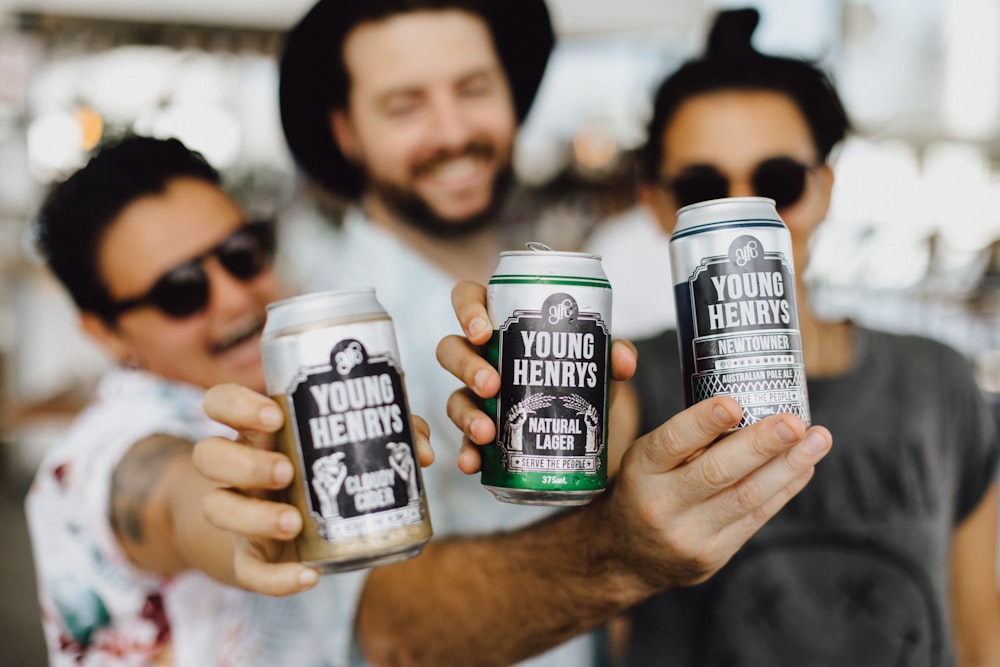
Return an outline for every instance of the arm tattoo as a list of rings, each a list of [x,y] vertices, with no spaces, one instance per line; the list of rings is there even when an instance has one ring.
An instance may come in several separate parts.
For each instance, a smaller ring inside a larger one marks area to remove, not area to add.
[[[146,537],[145,521],[148,517],[150,499],[160,478],[171,464],[180,457],[190,457],[192,448],[191,443],[177,437],[166,435],[153,435],[136,442],[120,461],[112,476],[109,515],[110,523],[115,534],[121,541],[141,545]]]

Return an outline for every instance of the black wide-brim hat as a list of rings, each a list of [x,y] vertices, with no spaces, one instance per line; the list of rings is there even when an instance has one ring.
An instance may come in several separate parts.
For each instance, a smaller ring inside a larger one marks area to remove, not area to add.
[[[280,63],[279,101],[282,126],[292,156],[302,170],[331,193],[354,200],[363,188],[363,173],[343,155],[332,136],[329,117],[332,108],[344,104],[347,84],[343,79],[343,66],[336,63],[342,56],[341,46],[346,35],[357,23],[348,7],[355,3],[367,3],[373,0],[320,0],[287,35]],[[554,41],[554,32],[544,0],[486,0],[480,3],[510,84],[518,122],[523,121],[531,106],[543,76]],[[410,7],[417,3],[399,2],[399,13],[413,11]],[[392,9],[395,2],[383,0],[380,4]],[[428,3],[428,9],[435,9],[434,3]]]

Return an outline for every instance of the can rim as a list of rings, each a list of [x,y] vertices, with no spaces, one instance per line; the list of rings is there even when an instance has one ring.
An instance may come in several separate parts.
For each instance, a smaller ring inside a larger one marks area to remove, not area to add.
[[[729,197],[719,198],[693,203],[680,208],[676,213],[678,216],[687,211],[718,205],[723,202],[732,204],[747,203],[766,203],[775,208],[777,204],[773,198],[758,196],[744,196],[742,197]]]
[[[308,293],[273,302],[266,307],[266,319],[262,336],[265,340],[314,327],[321,324],[330,326],[368,319],[389,318],[388,314],[377,298],[373,287],[332,290]]]
[[[555,250],[546,244],[538,241],[529,241],[525,243],[526,250],[513,250],[503,251],[499,253],[500,257],[517,257],[534,256],[538,257],[542,256],[549,257],[570,257],[602,260],[602,255],[594,253],[577,251],[563,251]]]
[[[341,289],[313,292],[297,295],[271,302],[266,305],[266,310],[269,311],[305,302],[321,300],[326,300],[346,298],[350,296],[374,295],[375,287],[362,287],[358,288]]]

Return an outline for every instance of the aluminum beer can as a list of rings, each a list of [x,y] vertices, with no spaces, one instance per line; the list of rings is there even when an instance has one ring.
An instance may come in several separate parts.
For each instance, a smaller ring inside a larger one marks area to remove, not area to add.
[[[481,482],[501,501],[520,504],[549,505],[581,505],[603,491],[607,480],[607,418],[609,383],[611,288],[597,255],[554,251],[539,243],[529,243],[526,251],[503,252],[487,289],[488,313],[497,328],[487,346],[487,356],[501,374],[501,387],[497,397],[486,402],[487,411],[493,414],[498,433],[495,443],[484,447]]]
[[[420,467],[417,459],[398,348],[392,321],[370,288],[309,294],[270,304],[260,347],[268,393],[285,411],[285,424],[277,436],[278,449],[291,459],[296,473],[284,499],[298,507],[305,523],[296,543],[299,560],[329,573],[383,565],[417,555],[432,533]]]
[[[680,208],[670,247],[676,301],[678,336],[686,406],[718,394],[734,396],[744,409],[738,429],[775,413],[793,413],[808,423],[810,415],[795,292],[795,275],[790,236],[771,199],[760,197],[738,197],[707,201]]]

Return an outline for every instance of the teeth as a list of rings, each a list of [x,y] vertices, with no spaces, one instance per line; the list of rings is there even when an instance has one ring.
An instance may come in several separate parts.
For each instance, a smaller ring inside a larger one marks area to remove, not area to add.
[[[464,178],[475,172],[479,167],[478,160],[468,157],[464,157],[439,164],[433,171],[436,176],[441,178],[452,179]]]

